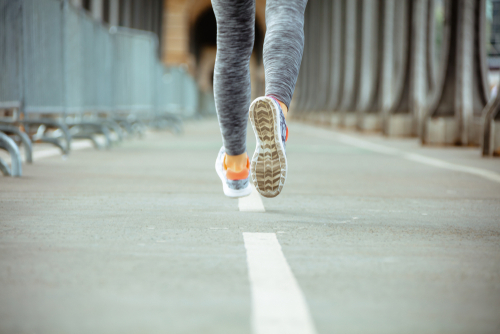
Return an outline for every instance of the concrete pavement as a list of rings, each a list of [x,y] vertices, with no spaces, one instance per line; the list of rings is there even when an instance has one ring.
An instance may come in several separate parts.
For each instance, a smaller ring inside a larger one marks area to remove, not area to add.
[[[243,232],[275,233],[287,262],[302,292],[316,333],[500,333],[500,183],[477,175],[409,160],[404,154],[409,153],[500,175],[500,160],[480,158],[478,149],[420,147],[415,140],[389,140],[376,136],[343,133],[291,122],[287,153],[289,168],[287,183],[281,195],[274,199],[262,198],[266,212],[239,212],[237,200],[226,199],[213,166],[221,141],[216,121],[189,122],[183,137],[151,132],[145,139],[128,141],[109,151],[84,150],[75,152],[65,161],[58,157],[46,158],[24,166],[22,179],[0,178],[0,333],[252,333],[252,285],[249,280]],[[249,134],[249,150],[253,152],[254,138]],[[379,145],[375,148],[364,145],[365,141]]]

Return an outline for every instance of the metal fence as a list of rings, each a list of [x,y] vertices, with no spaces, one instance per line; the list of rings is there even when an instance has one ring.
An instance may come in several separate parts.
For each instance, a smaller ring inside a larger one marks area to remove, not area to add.
[[[71,138],[87,138],[95,141],[95,134],[104,134],[108,146],[116,136],[121,138],[123,134],[140,128],[139,123],[163,127],[172,125],[179,132],[179,117],[192,116],[198,111],[199,99],[198,88],[193,78],[182,68],[165,67],[158,58],[158,42],[156,34],[125,28],[111,27],[95,21],[84,11],[77,9],[68,0],[0,0],[0,110],[12,109],[20,112],[11,119],[0,118],[0,130],[16,136],[23,136],[20,129],[24,128],[33,140],[54,143],[66,153],[69,151]],[[41,125],[48,129],[53,128],[59,137],[40,132]],[[2,171],[9,166],[0,161]]]

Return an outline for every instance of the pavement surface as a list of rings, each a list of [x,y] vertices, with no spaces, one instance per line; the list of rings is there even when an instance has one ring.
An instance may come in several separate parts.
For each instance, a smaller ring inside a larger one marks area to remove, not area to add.
[[[186,133],[179,137],[163,132],[151,132],[143,139],[127,140],[110,150],[85,149],[73,152],[66,161],[59,156],[38,159],[33,165],[23,165],[23,178],[0,177],[0,333],[204,333],[293,334],[298,333],[500,333],[500,159],[481,159],[478,148],[421,148],[415,139],[388,139],[378,136],[336,131],[292,122],[287,150],[289,167],[287,183],[281,195],[274,199],[261,198],[265,212],[240,212],[239,201],[225,198],[213,165],[222,142],[215,119],[186,123]],[[269,296],[295,294],[290,303],[304,303],[296,309],[311,326],[303,330],[258,332],[269,308],[257,295],[266,282]],[[264,232],[272,246],[264,249],[248,238]],[[275,263],[267,276],[260,263]],[[249,152],[253,152],[256,140],[249,134]],[[280,287],[280,280],[290,282],[290,289]]]

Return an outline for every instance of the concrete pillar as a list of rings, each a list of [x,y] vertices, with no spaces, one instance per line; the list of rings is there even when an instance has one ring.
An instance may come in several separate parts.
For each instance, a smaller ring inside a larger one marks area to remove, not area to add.
[[[485,156],[500,156],[500,94],[497,94],[495,98],[492,98],[486,106],[483,112],[484,116],[483,132],[482,145],[482,155]]]
[[[143,29],[143,21],[144,3],[140,0],[132,0],[132,27],[136,29]]]
[[[408,100],[409,92],[409,66],[411,50],[411,30],[410,17],[411,2],[408,0],[386,0],[384,6],[384,21],[382,67],[381,88],[382,128],[382,132],[388,136],[408,136],[412,131],[412,119],[409,114],[409,104]]]
[[[421,139],[423,143],[436,144],[463,145],[479,145],[482,131],[483,131],[483,110],[489,98],[487,82],[484,23],[485,19],[485,0],[448,0],[446,4],[446,21],[450,23],[446,28],[443,53],[443,68],[438,81],[438,91],[430,105],[428,114],[424,122]]]
[[[318,50],[318,58],[317,62],[319,68],[317,80],[317,94],[315,102],[313,105],[313,110],[323,112],[326,108],[329,93],[330,73],[330,68],[329,70],[331,54],[330,56],[331,47],[330,49],[331,35],[331,0],[324,0],[319,2],[318,6],[319,8],[319,17],[316,19],[319,20],[319,28],[317,32],[319,45]]]
[[[360,24],[358,16],[359,6],[359,0],[349,0],[345,2],[345,31],[344,36],[345,40],[344,45],[344,69],[343,96],[340,108],[342,112],[340,123],[341,126],[354,127],[356,123],[356,116],[354,112],[356,107],[356,101],[357,89],[356,85],[358,80],[358,58],[359,54],[358,45],[358,31]]]
[[[109,0],[109,21],[110,25],[114,26],[118,26],[119,24],[119,0]]]
[[[76,7],[80,8],[82,5],[82,0],[71,0],[71,3]]]
[[[91,13],[93,18],[98,21],[102,21],[103,17],[103,0],[92,0],[91,3]]]
[[[385,0],[383,12],[383,51],[381,61],[382,70],[381,73],[381,108],[383,116],[388,113],[393,102],[393,80],[394,72],[393,68],[394,56],[394,46],[395,24],[395,14],[396,0]]]
[[[428,95],[428,77],[433,75],[428,70],[427,65],[426,38],[428,17],[427,13],[428,7],[428,0],[414,0],[412,20],[412,36],[413,50],[411,68],[411,83],[410,88],[411,92],[410,99],[410,109],[414,119],[414,127],[413,134],[420,136],[423,129],[423,124],[427,111],[426,106]]]
[[[380,92],[379,88],[380,66],[380,61],[383,45],[380,41],[382,32],[379,24],[380,20],[381,5],[378,0],[363,0],[362,5],[361,24],[360,65],[358,92],[356,112],[357,112],[357,125],[358,129],[372,131],[380,129],[381,125],[379,102],[379,98]]]
[[[332,20],[331,31],[332,29],[330,47],[331,47],[330,56],[330,74],[329,97],[326,109],[331,112],[329,123],[333,125],[339,125],[339,113],[337,112],[343,93],[344,69],[343,63],[344,61],[344,42],[343,44],[344,34],[344,4],[344,0],[333,0],[331,16]]]
[[[321,15],[321,0],[310,1],[309,5],[311,10],[309,15],[310,27],[308,34],[305,38],[309,39],[308,48],[307,46],[309,55],[307,59],[308,64],[307,77],[307,85],[308,85],[306,101],[304,107],[304,111],[312,111],[316,103],[319,90],[318,81],[318,77],[321,69],[319,63],[320,56],[319,52],[320,46],[320,27],[321,27],[319,18]]]
[[[132,24],[131,18],[132,6],[132,1],[130,0],[121,0],[123,1],[122,14],[121,24],[122,26],[130,28]]]

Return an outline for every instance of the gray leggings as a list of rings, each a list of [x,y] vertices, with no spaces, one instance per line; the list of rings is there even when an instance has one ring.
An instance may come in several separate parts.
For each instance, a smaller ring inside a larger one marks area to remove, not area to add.
[[[214,91],[216,107],[224,145],[228,155],[238,155],[246,152],[246,135],[248,112],[251,96],[249,64],[254,42],[255,14],[255,0],[211,0],[217,23],[217,52],[214,73]],[[304,42],[304,12],[308,0],[266,0],[266,25],[267,29],[263,49],[263,60],[265,71],[266,95],[270,95],[289,106],[294,90],[302,57]]]

